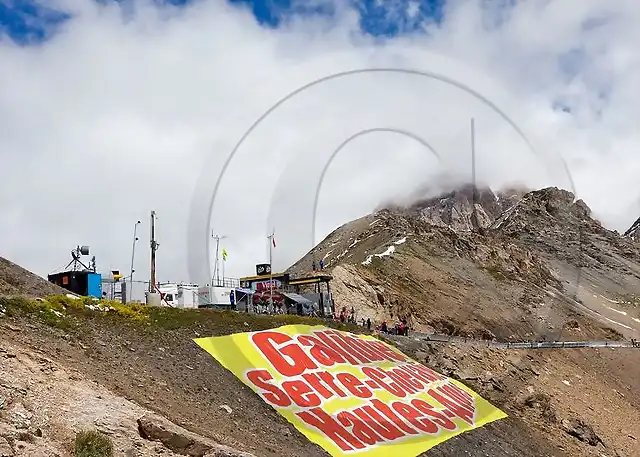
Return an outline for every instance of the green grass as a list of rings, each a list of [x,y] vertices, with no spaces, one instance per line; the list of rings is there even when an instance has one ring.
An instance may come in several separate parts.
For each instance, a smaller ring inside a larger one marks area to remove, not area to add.
[[[329,326],[338,329],[359,333],[365,330],[355,325],[344,325],[336,321],[292,315],[260,315],[230,311],[223,311],[208,309],[183,309],[160,307],[150,307],[143,304],[131,304],[125,305],[119,302],[104,300],[95,300],[90,298],[74,299],[64,296],[50,296],[43,299],[35,300],[18,297],[0,297],[0,309],[4,309],[7,316],[23,316],[37,319],[46,325],[68,331],[81,328],[87,319],[107,319],[111,322],[132,325],[151,331],[180,329],[185,328],[199,328],[222,335],[242,331],[254,331],[278,327],[283,325],[300,324]]]
[[[95,430],[86,430],[77,433],[75,439],[75,457],[113,457],[113,445],[109,437],[106,436]]]

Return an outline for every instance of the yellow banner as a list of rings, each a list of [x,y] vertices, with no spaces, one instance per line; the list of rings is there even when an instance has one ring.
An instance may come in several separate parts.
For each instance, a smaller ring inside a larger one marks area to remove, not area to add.
[[[311,441],[321,446],[332,456],[358,455],[364,457],[402,456],[414,457],[459,434],[506,417],[504,413],[459,382],[445,377],[407,357],[397,349],[368,335],[357,335],[320,326],[290,325],[271,330],[195,339],[196,343],[215,358],[290,422]]]

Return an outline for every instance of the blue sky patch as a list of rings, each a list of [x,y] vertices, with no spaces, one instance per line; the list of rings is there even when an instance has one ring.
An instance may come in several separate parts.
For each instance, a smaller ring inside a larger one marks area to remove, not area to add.
[[[442,20],[445,0],[351,0],[353,6],[360,14],[360,26],[363,31],[373,36],[393,37],[398,35],[423,31],[424,24],[437,23]],[[68,14],[45,7],[46,1],[24,0],[9,0],[0,2],[0,39],[8,37],[17,43],[23,45],[37,45],[53,36],[61,24],[72,17]],[[276,28],[288,20],[296,16],[321,15],[331,17],[336,13],[332,0],[228,0],[230,3],[249,8],[253,13],[257,22],[264,26]],[[187,5],[190,0],[155,0],[159,4],[178,6]],[[87,0],[101,3],[120,2],[119,0]]]

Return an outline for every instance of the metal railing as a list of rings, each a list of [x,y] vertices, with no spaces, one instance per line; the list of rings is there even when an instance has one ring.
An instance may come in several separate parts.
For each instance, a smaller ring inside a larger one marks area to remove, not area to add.
[[[490,340],[485,340],[452,336],[440,334],[429,334],[417,332],[411,332],[409,336],[400,336],[389,333],[389,337],[403,339],[411,339],[428,343],[450,343],[467,344],[498,349],[558,349],[581,348],[633,348],[640,349],[640,341],[634,339],[621,341],[534,341],[512,342],[501,342]]]
[[[222,278],[213,278],[213,279],[210,285],[214,287],[240,288],[240,280],[236,278],[231,278],[226,277]]]

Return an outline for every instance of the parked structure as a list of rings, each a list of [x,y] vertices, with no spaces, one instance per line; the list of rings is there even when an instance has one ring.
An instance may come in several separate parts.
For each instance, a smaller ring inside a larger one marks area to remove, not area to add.
[[[160,293],[162,305],[179,308],[193,309],[198,307],[198,286],[193,284],[160,283],[157,288]]]
[[[242,307],[243,311],[262,313],[281,313],[305,315],[333,316],[335,311],[329,284],[332,278],[328,275],[319,275],[301,278],[291,278],[288,273],[271,273],[269,264],[258,264],[256,268],[258,275],[240,278],[240,287],[247,297],[246,305]]]
[[[94,255],[87,266],[82,260],[82,256],[89,256],[89,246],[78,246],[71,251],[72,260],[67,265],[63,272],[49,274],[47,280],[80,296],[88,296],[98,298],[102,297],[102,285],[101,274],[96,272],[95,256]]]

